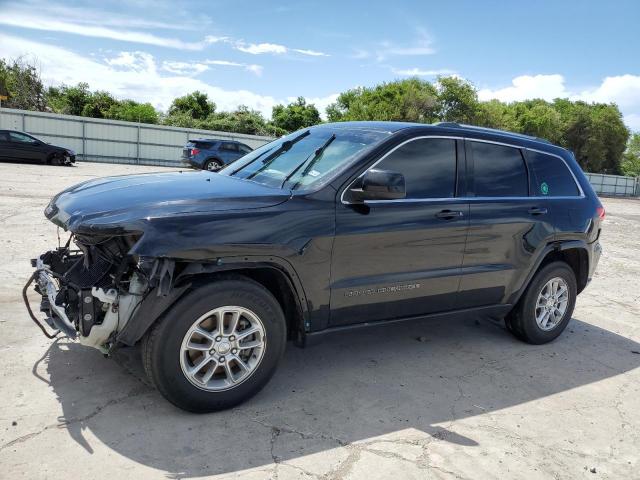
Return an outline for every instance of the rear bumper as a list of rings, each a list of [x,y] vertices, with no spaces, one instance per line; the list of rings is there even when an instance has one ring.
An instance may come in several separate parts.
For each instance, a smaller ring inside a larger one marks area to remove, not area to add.
[[[589,245],[588,253],[589,255],[589,269],[587,281],[587,285],[590,282],[594,274],[600,259],[602,252],[602,247],[599,241],[597,240]]]
[[[200,164],[192,158],[190,156],[189,158],[181,157],[180,160],[183,166],[191,168],[200,169],[202,169],[202,165]]]

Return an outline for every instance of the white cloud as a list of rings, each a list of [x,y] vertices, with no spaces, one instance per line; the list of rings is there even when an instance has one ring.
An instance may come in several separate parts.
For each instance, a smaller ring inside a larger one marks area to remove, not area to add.
[[[191,62],[163,61],[162,66],[162,70],[178,75],[195,76],[207,71],[209,67],[203,63]]]
[[[293,51],[304,55],[313,56],[323,56],[328,57],[329,55],[323,52],[307,49],[290,49]]]
[[[538,75],[532,76],[526,75],[515,77],[510,86],[494,90],[488,89],[480,89],[478,93],[480,100],[485,100],[496,99],[507,102],[517,101],[534,98],[540,98],[550,101],[556,98],[569,96],[569,92],[566,92],[564,76],[557,74],[551,75]]]
[[[194,65],[216,65],[243,68],[256,73],[261,71],[262,66],[222,60],[207,60],[195,63],[181,62],[163,62],[159,68],[152,54],[140,51],[128,52],[121,52],[113,57],[100,59],[85,57],[63,48],[0,33],[0,44],[6,57],[15,58],[25,55],[34,57],[37,61],[45,83],[49,85],[56,85],[62,83],[73,85],[79,82],[87,82],[91,89],[109,91],[119,98],[128,98],[143,102],[148,102],[165,112],[175,98],[197,90],[206,93],[217,105],[220,110],[233,110],[243,104],[260,112],[268,118],[271,116],[272,107],[289,101],[255,93],[247,90],[228,90],[207,83],[192,76]],[[325,106],[337,99],[337,93],[326,97],[308,98],[308,102],[315,103],[323,115]]]
[[[376,59],[381,62],[391,56],[421,56],[434,54],[436,52],[431,37],[425,29],[419,28],[417,31],[417,36],[413,43],[409,45],[401,45],[388,41],[381,42],[380,47],[376,51]]]
[[[176,23],[171,24],[144,19],[139,15],[125,16],[116,12],[99,10],[88,7],[78,8],[62,6],[37,0],[24,0],[23,4],[12,2],[4,5],[0,18],[0,23],[8,26],[69,34],[171,48],[199,51],[213,44],[226,44],[237,50],[254,55],[267,54],[283,54],[291,52],[308,56],[328,56],[326,53],[309,49],[296,49],[273,43],[250,43],[227,36],[206,35],[201,41],[185,41],[181,39],[162,36],[141,30],[152,28],[160,29],[175,28]],[[181,18],[180,29],[189,28],[194,24]],[[257,73],[261,70],[252,64],[251,71]]]
[[[288,48],[282,45],[269,43],[251,44],[245,45],[241,43],[238,43],[235,48],[240,51],[254,55],[258,55],[267,53],[276,54],[283,54],[287,52]]]
[[[109,10],[109,11],[85,5],[80,8],[57,4],[44,0],[22,0],[18,2],[3,2],[3,17],[10,17],[31,18],[35,16],[46,18],[63,19],[68,22],[89,25],[111,26],[109,27],[145,29],[152,28],[178,30],[194,25],[189,20],[185,25],[185,20],[169,22],[159,21],[143,16]]]
[[[391,69],[394,74],[406,76],[429,76],[448,75],[452,75],[456,73],[455,71],[448,69],[442,69],[424,70],[419,68],[403,69],[395,69]]]
[[[587,102],[616,103],[619,107],[624,116],[625,123],[633,130],[640,130],[640,75],[633,75],[629,74],[607,77],[603,79],[600,85],[578,91],[567,88],[564,77],[559,74],[544,75],[526,75],[515,77],[512,81],[510,86],[494,89],[485,88],[479,90],[478,95],[481,100],[496,99],[507,102],[538,98],[550,101],[556,98],[568,98],[575,101],[582,100]]]
[[[262,76],[263,68],[261,65],[253,64],[249,64],[224,60],[205,60],[203,63],[210,65],[226,66],[235,67],[239,67],[253,73],[258,76]]]
[[[271,43],[248,43],[248,44],[241,40],[233,41],[234,40],[225,39],[225,41],[232,43],[235,49],[252,55],[271,54],[281,55],[292,52],[304,55],[317,57],[322,56],[328,57],[329,55],[323,52],[307,49],[300,49],[287,47],[283,45]]]
[[[280,102],[270,95],[262,95],[246,90],[229,90],[218,87],[192,77],[178,74],[164,73],[150,54],[142,52],[124,52],[110,59],[101,60],[85,57],[59,47],[0,33],[0,43],[5,57],[15,58],[24,55],[32,55],[36,57],[45,83],[49,85],[64,83],[75,84],[82,81],[88,83],[92,89],[109,91],[119,98],[129,98],[143,102],[149,102],[161,110],[166,110],[174,98],[196,90],[207,93],[221,110],[232,110],[241,105],[246,105],[261,112],[268,117],[273,106]]]
[[[188,50],[202,50],[207,42],[187,42],[173,38],[167,38],[144,32],[118,29],[95,25],[87,25],[60,20],[36,14],[22,14],[18,12],[9,14],[3,13],[0,17],[0,24],[24,28],[67,33],[90,37],[103,38],[128,42]]]

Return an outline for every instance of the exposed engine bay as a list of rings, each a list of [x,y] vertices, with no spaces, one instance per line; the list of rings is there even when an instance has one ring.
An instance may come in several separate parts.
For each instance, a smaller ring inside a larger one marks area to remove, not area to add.
[[[115,344],[117,333],[123,330],[149,290],[150,283],[148,277],[149,271],[145,272],[137,258],[128,254],[137,239],[134,235],[109,236],[97,235],[76,235],[71,236],[65,245],[45,253],[31,262],[36,269],[29,283],[35,282],[35,290],[41,295],[40,310],[46,314],[46,323],[52,328],[72,338],[77,338],[82,344],[98,349],[107,354]],[[29,306],[33,320],[38,323]]]

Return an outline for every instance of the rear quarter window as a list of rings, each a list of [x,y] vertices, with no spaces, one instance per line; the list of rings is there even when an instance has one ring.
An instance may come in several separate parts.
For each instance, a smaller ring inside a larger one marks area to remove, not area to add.
[[[527,161],[530,172],[531,187],[532,195],[539,196],[548,196],[552,197],[561,196],[579,196],[580,192],[572,175],[564,161],[557,157],[534,151],[526,151]]]

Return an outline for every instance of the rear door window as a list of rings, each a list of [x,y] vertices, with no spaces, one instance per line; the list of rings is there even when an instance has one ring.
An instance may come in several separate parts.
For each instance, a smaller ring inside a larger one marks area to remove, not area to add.
[[[233,152],[237,152],[238,151],[238,147],[236,143],[223,142],[220,149]]]
[[[513,147],[475,141],[468,141],[467,144],[473,159],[473,190],[476,197],[528,197],[528,179],[526,167],[520,149]]]
[[[406,193],[406,198],[411,199],[446,198],[451,198],[455,196],[456,171],[456,144],[454,139],[423,138],[410,141],[399,147],[377,164],[374,168],[402,173],[405,177]]]
[[[557,157],[529,150],[527,152],[527,162],[531,176],[531,187],[532,195],[539,196],[548,196],[552,197],[563,196],[579,196],[580,192],[572,174],[563,160]]]

